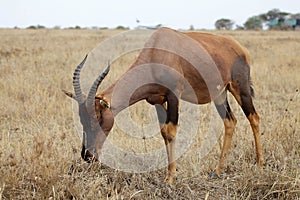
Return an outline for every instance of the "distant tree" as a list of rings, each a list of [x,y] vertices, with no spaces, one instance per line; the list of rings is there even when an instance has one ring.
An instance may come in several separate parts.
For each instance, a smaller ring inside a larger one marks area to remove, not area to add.
[[[269,22],[274,20],[286,17],[288,15],[289,15],[291,14],[287,12],[283,12],[278,9],[273,9],[267,12],[268,13],[260,14],[259,17],[260,19],[265,22]]]
[[[294,13],[296,14],[291,14],[290,17],[292,19],[300,19],[300,13]]]
[[[33,25],[31,25],[26,28],[28,29],[42,29],[47,28],[45,26],[41,25],[35,25],[37,26]]]
[[[37,24],[39,25],[35,26],[38,28],[36,29],[45,29],[46,27],[42,25]]]
[[[120,30],[124,30],[125,28],[126,27],[120,25],[118,26],[114,29]]]
[[[26,28],[28,29],[36,29],[36,26],[35,25],[31,25]]]
[[[259,15],[259,16],[262,21],[267,25],[268,25],[270,30],[274,29],[276,30],[280,30],[288,28],[285,23],[285,20],[288,18],[286,17],[291,15],[291,14],[287,12],[283,12],[278,9],[273,9],[265,13]]]
[[[189,30],[192,31],[194,30],[194,26],[192,25],[191,24]]]
[[[114,29],[120,30],[124,30],[129,29],[121,25],[118,26]]]
[[[231,30],[234,23],[235,22],[229,19],[221,18],[223,19],[220,19],[215,22],[215,26],[217,30],[221,30],[223,29],[227,30]]]
[[[58,26],[55,26],[52,28],[58,30],[61,29],[61,27],[57,25]]]
[[[236,25],[236,29],[234,30],[244,30],[245,29],[244,26],[240,25]]]
[[[154,27],[157,29],[163,26],[161,25],[163,24],[158,24]]]
[[[79,25],[75,25],[77,26],[65,28],[68,29],[82,29]]]
[[[262,29],[264,24],[268,26],[270,30],[282,30],[295,29],[298,25],[298,20],[299,22],[299,27],[300,25],[300,13],[292,14],[288,12],[284,12],[279,10],[280,9],[272,9],[265,13],[255,16],[248,18],[248,19],[244,24],[244,28],[249,30],[253,30]]]
[[[263,22],[259,16],[254,16],[249,18],[248,18],[246,22],[244,24],[244,28],[247,30],[258,30],[262,29],[263,25]]]

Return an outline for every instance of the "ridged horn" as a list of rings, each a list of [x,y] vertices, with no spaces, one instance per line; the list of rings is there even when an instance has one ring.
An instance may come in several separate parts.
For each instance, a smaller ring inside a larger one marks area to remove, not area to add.
[[[91,88],[90,89],[87,99],[87,103],[86,101],[87,106],[94,106],[95,98],[96,93],[98,88],[102,81],[106,76],[108,73],[110,69],[110,63],[108,60],[108,65],[104,72],[95,80]]]
[[[86,60],[88,55],[86,55],[82,62],[78,65],[73,74],[73,85],[75,93],[75,98],[79,104],[83,104],[85,100],[84,99],[80,85],[80,73],[83,66]]]

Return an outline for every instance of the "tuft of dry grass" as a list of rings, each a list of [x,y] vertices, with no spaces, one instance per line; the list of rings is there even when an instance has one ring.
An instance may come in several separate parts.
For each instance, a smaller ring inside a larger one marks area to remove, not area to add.
[[[0,34],[0,109],[0,199],[300,199],[300,134],[299,130],[300,108],[299,88],[300,84],[300,63],[299,50],[300,36],[298,32],[257,31],[253,32],[235,31],[223,31],[218,34],[231,35],[243,44],[249,50],[252,60],[251,71],[256,93],[255,104],[261,118],[261,128],[265,165],[262,171],[255,166],[254,140],[248,122],[235,102],[229,98],[238,122],[226,168],[221,178],[212,180],[208,178],[217,162],[220,151],[219,144],[203,159],[199,159],[198,150],[201,140],[201,134],[207,127],[207,107],[200,106],[203,112],[202,124],[199,128],[199,133],[188,151],[178,159],[178,176],[174,189],[164,186],[165,168],[147,173],[127,173],[95,164],[84,163],[80,158],[80,141],[73,122],[71,100],[65,97],[60,89],[72,89],[72,75],[74,68],[84,55],[105,39],[121,31],[103,30],[9,30],[1,29]],[[146,150],[155,144],[151,140],[133,141],[118,137],[119,132],[116,128],[110,135],[112,139],[117,138],[124,146],[129,145],[133,148]],[[142,102],[131,108],[132,118],[137,120],[141,117],[146,124],[149,116],[145,115],[150,108]],[[121,59],[114,64],[128,67],[134,57]],[[110,83],[115,79],[118,72],[112,72],[105,82]],[[138,108],[147,107],[143,110]]]

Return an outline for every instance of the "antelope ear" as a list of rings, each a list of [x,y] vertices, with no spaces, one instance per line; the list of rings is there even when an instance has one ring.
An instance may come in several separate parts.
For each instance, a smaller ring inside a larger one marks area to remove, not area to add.
[[[106,108],[110,108],[110,104],[101,96],[102,97],[98,96],[95,96],[95,99],[99,100],[99,102],[101,106],[101,107]]]
[[[62,92],[64,92],[67,96],[76,100],[75,95],[72,93],[65,90],[62,90]]]
[[[110,105],[106,100],[100,99],[100,101],[99,101],[101,106],[105,108],[110,108]]]

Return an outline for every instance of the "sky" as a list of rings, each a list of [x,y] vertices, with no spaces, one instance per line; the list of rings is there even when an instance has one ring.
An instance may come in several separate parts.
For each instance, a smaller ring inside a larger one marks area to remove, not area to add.
[[[50,0],[0,0],[0,28],[11,28],[16,27],[25,28],[31,25],[42,25],[51,28],[57,26],[64,28],[77,26],[84,27],[91,27],[93,26],[114,28],[120,25],[132,28],[138,26],[137,19],[140,21],[139,25],[146,25],[153,26],[159,24],[173,28],[180,29],[187,29],[192,25],[198,29],[214,29],[214,25],[215,21],[221,18],[225,18],[232,19],[236,24],[241,25],[250,17],[256,15],[266,12],[276,7],[282,11],[294,13],[300,13],[300,0],[203,0],[150,0],[146,1],[138,0],[128,0],[124,1],[120,0]]]

